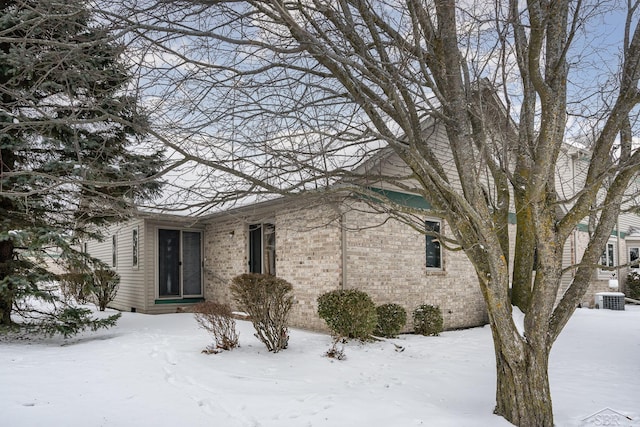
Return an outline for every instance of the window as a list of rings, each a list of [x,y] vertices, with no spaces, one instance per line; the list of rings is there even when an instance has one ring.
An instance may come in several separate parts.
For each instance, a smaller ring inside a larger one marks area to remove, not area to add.
[[[249,255],[248,253],[249,272],[254,273],[260,273],[274,275],[276,274],[275,225],[270,223],[263,223],[259,224],[253,224],[249,226]]]
[[[640,248],[638,247],[630,247],[628,251],[628,260],[630,268],[635,269],[640,269]]]
[[[137,227],[132,230],[132,266],[137,268],[138,264],[138,229]]]
[[[442,269],[442,259],[441,246],[437,236],[426,234],[426,268],[438,269]],[[433,232],[434,233],[440,233],[440,222],[427,220],[425,223],[425,228],[427,233]]]
[[[607,243],[606,247],[602,255],[601,256],[600,264],[603,266],[608,267],[613,267],[615,264],[615,248],[614,243]],[[608,270],[603,270],[606,271]]]
[[[117,237],[118,236],[114,235],[112,237],[112,267],[114,267],[114,269],[117,265]]]

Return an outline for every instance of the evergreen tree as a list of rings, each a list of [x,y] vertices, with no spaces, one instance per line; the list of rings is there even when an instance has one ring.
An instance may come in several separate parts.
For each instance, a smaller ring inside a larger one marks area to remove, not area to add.
[[[137,201],[151,198],[159,192],[160,184],[153,178],[163,165],[163,153],[144,143],[148,127],[144,114],[137,104],[137,98],[128,93],[130,80],[121,45],[117,44],[107,29],[95,22],[84,1],[62,2],[54,0],[0,0],[0,325],[12,325],[12,312],[24,323],[67,335],[88,327],[93,329],[114,324],[116,316],[100,320],[91,318],[89,311],[74,307],[61,300],[50,286],[57,277],[50,267],[53,261],[65,266],[86,263],[77,243],[82,239],[99,236],[100,226],[127,218]]]

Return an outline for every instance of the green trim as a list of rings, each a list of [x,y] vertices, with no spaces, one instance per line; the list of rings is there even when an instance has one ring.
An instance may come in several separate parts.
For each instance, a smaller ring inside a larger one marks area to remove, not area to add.
[[[390,190],[386,190],[374,187],[368,187],[367,189],[372,192],[379,194],[388,200],[399,205],[417,209],[428,210],[432,209],[432,205],[426,200],[422,196]],[[372,196],[371,199],[377,202],[383,202],[382,200],[378,200]]]
[[[164,304],[193,304],[197,303],[202,302],[205,300],[203,297],[197,297],[193,298],[189,298],[167,299],[156,299],[153,303],[157,305]]]
[[[399,205],[417,209],[428,210],[432,210],[432,205],[426,200],[422,196],[390,190],[386,190],[374,187],[368,187],[367,190],[379,194],[386,199]],[[517,224],[517,218],[515,213],[511,212],[508,215],[508,220],[509,224]],[[588,232],[588,224],[579,223],[576,228],[579,232]],[[379,203],[384,203],[384,200],[380,200],[374,197],[370,197],[370,199]],[[628,233],[620,232],[619,235],[621,239],[625,239]],[[610,236],[618,237],[618,233],[613,229]]]
[[[386,190],[374,187],[369,187],[368,190],[381,195],[392,202],[407,207],[425,210],[432,210],[432,205],[420,195],[409,194],[391,190]],[[516,214],[511,212],[508,215],[508,220],[510,224],[516,224]],[[382,200],[378,200],[374,198],[370,198],[378,202],[383,202]]]
[[[576,227],[578,231],[587,233],[588,231],[588,226],[587,224],[579,223]],[[624,232],[620,232],[619,235],[622,240],[626,238],[628,233]],[[617,237],[618,235],[618,234],[614,228],[611,232],[611,236]]]

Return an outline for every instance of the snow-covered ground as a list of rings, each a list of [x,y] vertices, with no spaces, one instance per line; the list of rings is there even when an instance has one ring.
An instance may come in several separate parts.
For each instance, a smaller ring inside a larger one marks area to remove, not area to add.
[[[389,342],[362,344],[353,341],[345,347],[346,360],[340,361],[322,356],[332,343],[329,336],[292,329],[289,349],[273,355],[254,337],[251,323],[238,322],[241,348],[214,356],[200,353],[210,341],[208,334],[198,327],[191,314],[151,315],[124,313],[117,327],[68,339],[0,340],[0,426],[217,426],[224,427],[301,426],[510,426],[504,419],[493,415],[495,378],[492,342],[489,327],[442,333],[439,337],[404,335],[393,341],[405,347],[401,353]],[[552,351],[549,371],[557,426],[604,425],[640,425],[640,307],[629,307],[624,311],[578,309]],[[588,416],[600,412],[601,418]]]

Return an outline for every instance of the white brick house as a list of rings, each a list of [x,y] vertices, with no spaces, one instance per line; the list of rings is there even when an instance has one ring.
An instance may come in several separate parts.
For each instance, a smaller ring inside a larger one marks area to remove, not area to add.
[[[135,220],[111,228],[106,242],[88,242],[87,251],[112,265],[121,276],[120,292],[112,305],[116,309],[153,313],[173,312],[176,308],[207,299],[233,304],[229,290],[232,277],[247,272],[263,272],[277,275],[293,284],[296,303],[290,319],[292,325],[312,329],[324,329],[324,323],[316,314],[318,296],[327,291],[342,288],[356,288],[368,292],[377,304],[392,302],[402,304],[409,313],[423,303],[440,306],[447,329],[477,326],[487,322],[486,310],[473,267],[463,252],[443,250],[437,242],[411,227],[365,207],[364,201],[350,200],[329,202],[282,198],[229,210],[199,219],[171,217]],[[620,217],[601,262],[611,267],[625,264],[640,254],[640,219],[634,214],[625,214]],[[558,190],[569,194],[584,172],[589,160],[579,150],[566,147],[558,166]],[[446,235],[451,235],[448,225],[430,213],[428,203],[419,197],[378,182],[367,182],[375,190],[384,192],[389,199],[422,208],[425,226],[436,227]],[[563,260],[565,266],[578,263],[585,246],[587,234],[585,225],[577,228],[565,245]],[[402,176],[404,165],[393,153],[387,152],[371,160],[364,169]],[[614,271],[621,280],[626,276],[627,267],[597,273],[582,303],[592,306],[594,293],[609,290],[608,281]],[[440,146],[442,155],[447,155],[447,144],[442,128],[434,124],[432,146]],[[563,281],[565,287],[570,283],[572,271],[567,271]]]

